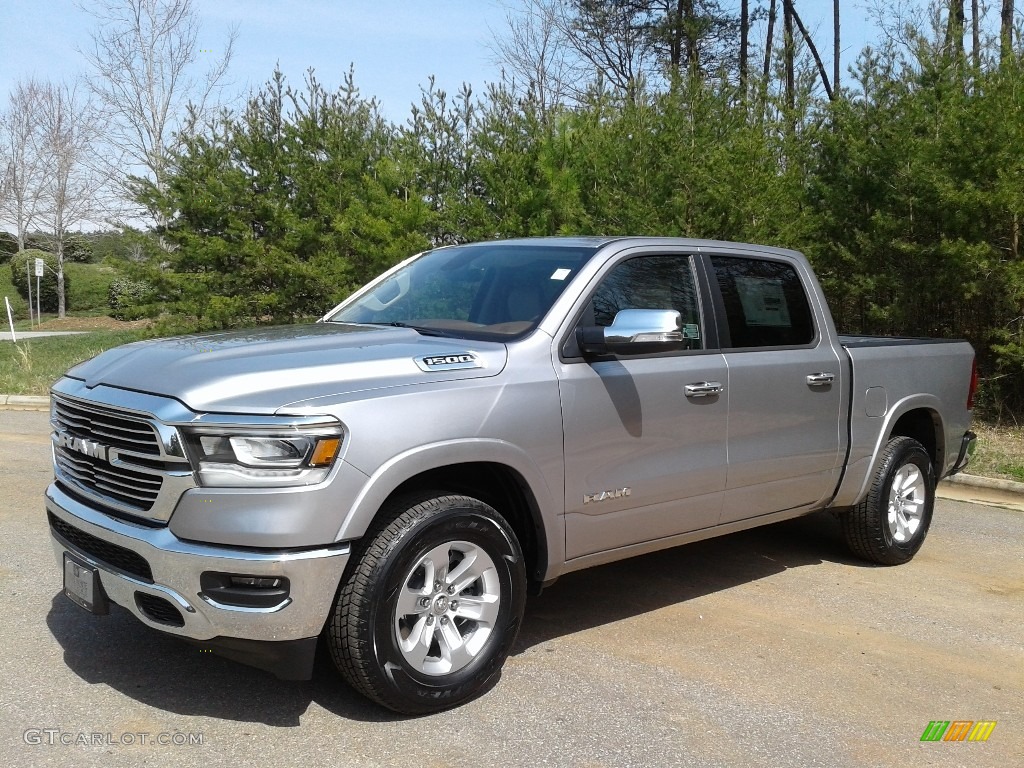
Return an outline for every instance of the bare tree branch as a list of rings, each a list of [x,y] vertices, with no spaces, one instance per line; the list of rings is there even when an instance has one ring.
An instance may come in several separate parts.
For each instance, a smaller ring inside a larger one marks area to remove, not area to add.
[[[833,88],[837,94],[840,90],[841,57],[840,34],[840,0],[833,0]]]
[[[964,5],[964,0],[949,0],[949,10],[948,14],[945,44],[948,55],[960,57],[964,56],[964,43],[963,38],[966,19]]]
[[[237,30],[231,31],[221,54],[200,75],[199,48],[200,22],[192,0],[94,0],[81,6],[98,21],[90,49],[83,52],[97,76],[87,82],[107,120],[107,140],[124,151],[131,165],[150,178],[161,191],[164,187],[169,148],[174,142],[174,133],[191,128],[190,113],[202,120],[216,108],[231,59]]]
[[[786,104],[791,111],[795,106],[795,69],[796,47],[793,32],[793,19],[794,13],[793,0],[782,0],[783,10],[783,25],[784,29],[783,36],[784,40],[783,51],[785,70],[785,82]]]
[[[66,303],[64,279],[64,250],[69,234],[84,224],[93,223],[100,212],[104,188],[108,186],[109,179],[93,161],[97,134],[96,110],[72,87],[47,83],[40,87],[38,103],[40,149],[45,159],[45,174],[41,189],[44,203],[42,215],[51,236],[53,251],[57,258],[58,313],[60,317],[65,317]]]
[[[636,98],[645,79],[655,68],[653,42],[650,31],[653,25],[653,10],[640,0],[568,0],[561,3],[561,12],[558,19],[559,27],[577,55],[590,64],[595,74],[599,74],[628,97]]]
[[[764,55],[762,75],[764,81],[767,81],[771,71],[771,61],[772,57],[775,31],[775,26],[777,15],[777,0],[770,0]]]
[[[1013,42],[1015,5],[1014,0],[1002,0],[1001,6],[1000,25],[1000,43],[1001,61],[1013,55]]]
[[[503,35],[492,30],[491,50],[496,63],[502,66],[518,96],[535,99],[544,118],[554,109],[581,96],[579,62],[571,53],[571,48],[559,25],[562,0],[523,0],[514,5],[510,2],[505,4],[507,26]]]
[[[741,0],[740,39],[739,62],[739,81],[740,91],[745,99],[747,91],[749,48],[749,39],[750,17],[749,0]]]
[[[975,70],[979,70],[981,66],[981,50],[980,21],[979,0],[971,0],[971,11],[972,49],[972,63]]]
[[[38,214],[42,193],[42,181],[44,173],[43,155],[40,143],[40,117],[38,105],[42,87],[37,81],[31,79],[18,83],[9,96],[7,111],[0,117],[0,160],[3,164],[4,189],[0,199],[0,220],[13,225],[17,238],[19,251],[25,250],[25,238]]]
[[[828,75],[818,51],[812,39],[795,8],[791,5],[790,9],[792,17],[807,45],[817,66],[824,89],[829,100],[834,100],[834,93]]]

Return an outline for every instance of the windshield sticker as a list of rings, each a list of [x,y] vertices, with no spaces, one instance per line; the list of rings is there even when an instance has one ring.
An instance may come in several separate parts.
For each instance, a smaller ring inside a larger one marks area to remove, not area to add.
[[[563,281],[570,274],[571,270],[567,268],[558,268],[551,276],[550,280]]]
[[[414,360],[420,369],[427,372],[434,372],[483,368],[483,363],[474,353],[468,352],[451,354],[418,357]]]

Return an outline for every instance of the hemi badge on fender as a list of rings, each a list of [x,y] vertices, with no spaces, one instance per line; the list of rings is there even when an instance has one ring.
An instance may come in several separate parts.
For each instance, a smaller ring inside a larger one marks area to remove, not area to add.
[[[429,372],[483,368],[483,364],[473,352],[461,352],[452,354],[442,355],[423,356],[414,359],[419,368],[424,371]]]

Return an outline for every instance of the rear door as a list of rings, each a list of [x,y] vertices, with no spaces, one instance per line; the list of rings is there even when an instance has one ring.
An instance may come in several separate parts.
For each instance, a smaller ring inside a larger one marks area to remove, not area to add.
[[[844,371],[828,332],[823,331],[824,309],[810,301],[811,293],[804,283],[811,278],[797,260],[714,253],[706,258],[719,320],[719,339],[728,369],[729,413],[728,420],[728,475],[720,522],[726,523],[784,510],[811,508],[824,502],[834,492],[841,467],[843,382]]]
[[[719,518],[726,477],[727,393],[693,394],[692,385],[724,384],[727,372],[723,356],[708,339],[694,259],[687,253],[653,253],[620,258],[610,266],[588,298],[576,325],[607,326],[621,309],[679,309],[689,348],[678,352],[585,359],[574,349],[572,333],[555,363],[562,405],[565,463],[566,546],[569,559],[715,525]]]

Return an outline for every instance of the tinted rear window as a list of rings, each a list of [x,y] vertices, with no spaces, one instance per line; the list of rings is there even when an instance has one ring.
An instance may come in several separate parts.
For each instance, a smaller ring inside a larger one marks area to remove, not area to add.
[[[803,346],[811,343],[815,336],[813,318],[806,295],[796,270],[787,263],[767,260],[716,256],[711,259],[724,302],[731,341],[729,346],[737,348],[788,346]]]

